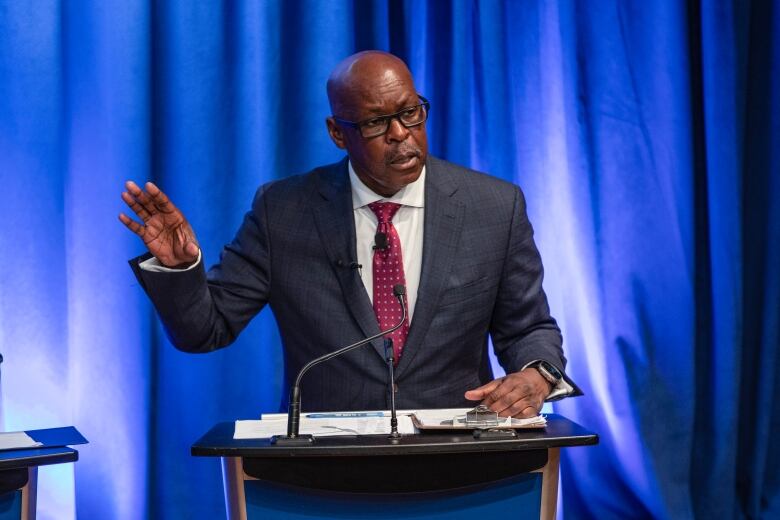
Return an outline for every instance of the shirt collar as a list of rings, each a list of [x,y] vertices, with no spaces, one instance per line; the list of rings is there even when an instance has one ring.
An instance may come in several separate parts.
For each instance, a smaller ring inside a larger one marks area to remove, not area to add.
[[[391,197],[387,198],[375,193],[362,182],[354,171],[351,161],[347,161],[352,193],[353,209],[357,209],[377,201],[393,202],[406,206],[424,208],[424,190],[426,171],[424,164],[419,178],[415,181],[407,185]]]

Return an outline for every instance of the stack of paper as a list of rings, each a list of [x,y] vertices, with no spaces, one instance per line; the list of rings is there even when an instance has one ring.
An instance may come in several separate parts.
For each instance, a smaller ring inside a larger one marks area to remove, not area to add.
[[[349,412],[311,413],[302,415],[300,423],[300,434],[311,434],[319,437],[345,435],[358,435],[389,434],[391,430],[389,412]],[[287,431],[287,414],[274,414],[269,416],[264,415],[261,420],[250,420],[236,421],[235,426],[234,439],[254,439],[269,438],[275,435],[285,435]],[[412,434],[416,431],[409,415],[398,415],[398,431],[402,434]]]
[[[38,447],[43,445],[43,444],[32,439],[26,432],[22,431],[23,432],[4,432],[0,433],[0,450],[19,449]]]
[[[300,434],[311,434],[318,437],[346,435],[390,434],[390,411],[361,411],[359,412],[336,412],[306,413],[302,414],[300,424]],[[399,433],[404,434],[419,433],[419,429],[468,429],[463,420],[470,408],[458,408],[454,409],[404,410],[397,412]],[[260,439],[269,438],[275,435],[287,435],[287,413],[262,414],[261,420],[241,420],[235,422],[234,439]],[[495,428],[509,429],[528,428],[544,428],[547,422],[543,414],[528,419],[500,418]]]

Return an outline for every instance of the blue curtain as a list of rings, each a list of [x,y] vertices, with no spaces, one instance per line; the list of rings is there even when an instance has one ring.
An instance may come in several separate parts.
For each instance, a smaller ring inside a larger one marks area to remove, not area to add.
[[[203,356],[179,353],[168,343],[125,261],[143,251],[142,244],[116,221],[124,180],[155,180],[189,216],[210,264],[235,231],[257,185],[340,158],[325,132],[325,78],[338,60],[360,49],[381,48],[405,58],[432,107],[428,133],[433,154],[513,180],[524,188],[546,269],[545,288],[564,333],[570,373],[588,395],[559,403],[556,410],[601,434],[600,446],[567,450],[563,458],[561,510],[566,518],[778,518],[780,507],[780,434],[779,365],[780,295],[780,5],[769,1],[394,1],[193,2],[0,0],[0,348],[4,357],[2,416],[8,430],[75,424],[91,441],[76,464],[41,470],[40,518],[219,518],[224,512],[218,461],[189,457],[189,445],[214,424],[277,409],[282,394],[280,344],[272,314],[264,310],[231,348]]]

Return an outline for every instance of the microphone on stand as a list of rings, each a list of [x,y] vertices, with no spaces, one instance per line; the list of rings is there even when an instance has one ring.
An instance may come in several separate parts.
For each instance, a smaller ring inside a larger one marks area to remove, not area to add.
[[[391,418],[390,422],[391,426],[391,432],[389,436],[390,439],[395,440],[401,437],[398,431],[398,422],[396,413],[395,396],[394,369],[394,365],[395,361],[394,357],[393,342],[392,338],[385,338],[384,342],[385,354],[386,360],[388,364],[389,376],[389,384],[391,408]]]
[[[407,316],[407,312],[404,300],[405,289],[403,285],[398,284],[393,287],[394,296],[398,299],[402,309],[402,316],[398,324],[373,336],[369,337],[317,358],[308,363],[300,370],[290,391],[288,410],[287,436],[272,436],[271,444],[289,446],[310,444],[314,442],[314,437],[308,434],[304,435],[299,435],[301,398],[300,393],[300,383],[304,374],[312,367],[346,353],[394,331],[403,325]],[[394,405],[394,394],[393,396],[393,407]]]

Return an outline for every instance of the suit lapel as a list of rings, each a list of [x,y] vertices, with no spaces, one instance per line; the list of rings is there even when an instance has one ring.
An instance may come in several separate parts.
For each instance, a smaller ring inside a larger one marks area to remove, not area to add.
[[[436,311],[439,299],[448,278],[462,228],[465,211],[464,205],[453,197],[458,187],[439,162],[431,158],[426,164],[425,206],[423,248],[423,254],[419,286],[414,314],[405,346],[396,373],[399,379],[404,375],[414,358],[423,347],[422,343]]]
[[[344,295],[344,300],[352,315],[366,337],[379,333],[378,324],[370,300],[357,270],[349,268],[349,264],[357,259],[356,248],[356,235],[354,223],[351,188],[345,159],[324,172],[318,180],[318,191],[321,198],[313,209],[315,223],[325,252],[334,270]],[[384,358],[383,340],[379,339],[372,343],[376,351]],[[343,345],[334,345],[335,349]]]

